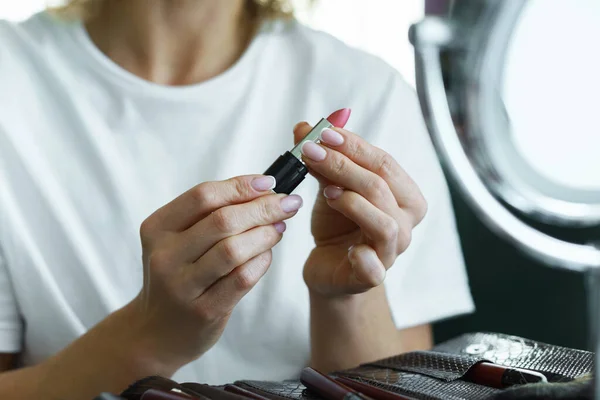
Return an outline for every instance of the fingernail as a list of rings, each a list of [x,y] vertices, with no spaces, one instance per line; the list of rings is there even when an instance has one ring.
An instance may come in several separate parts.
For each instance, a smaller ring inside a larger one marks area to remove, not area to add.
[[[273,189],[276,185],[276,181],[274,177],[272,176],[263,176],[255,178],[251,181],[251,185],[255,190],[260,191],[265,191]]]
[[[284,222],[280,221],[282,222],[278,222],[274,224],[273,224],[277,232],[281,234],[286,231],[286,226],[285,222]]]
[[[384,267],[380,263],[375,253],[371,252],[359,252],[357,258],[360,264],[365,271],[371,278],[373,283],[378,284],[382,283],[385,279],[386,271]]]
[[[375,253],[371,251],[358,251],[356,252],[349,252],[349,257],[351,262],[354,266],[356,272],[360,280],[376,285],[380,284],[384,281],[386,273],[385,269],[381,264]],[[361,272],[356,271],[356,269],[361,269]]]
[[[330,145],[337,146],[343,144],[344,140],[343,136],[341,134],[334,130],[330,129],[325,129],[321,134],[321,140],[325,143],[329,144]]]
[[[303,203],[303,201],[301,197],[297,195],[290,195],[286,197],[284,197],[281,201],[281,207],[284,212],[288,213],[293,212],[298,210],[302,207]]]
[[[301,150],[302,154],[311,159],[317,161],[321,161],[325,159],[326,155],[326,150],[322,147],[311,141],[307,141],[302,145]]]
[[[343,193],[343,189],[339,187],[331,185],[330,185],[325,188],[323,193],[326,198],[329,199],[333,199],[331,200],[338,199]]]

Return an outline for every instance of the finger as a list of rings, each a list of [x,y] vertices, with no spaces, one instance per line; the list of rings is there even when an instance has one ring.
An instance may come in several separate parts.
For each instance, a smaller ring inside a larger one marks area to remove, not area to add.
[[[379,258],[387,268],[391,267],[396,258],[399,253],[399,245],[401,233],[401,228],[399,222],[394,218],[376,207],[363,197],[357,193],[349,190],[344,190],[333,186],[329,186],[324,189],[324,194],[330,207],[344,215],[344,216],[357,224],[361,229],[364,235],[368,238]],[[409,233],[412,226],[409,226]]]
[[[182,231],[193,225],[211,212],[225,206],[247,202],[271,192],[275,182],[275,178],[261,175],[249,175],[231,178],[223,181],[206,182],[198,185],[184,193],[156,211],[149,220],[159,229],[166,231]]]
[[[304,121],[299,123],[295,126],[293,131],[294,133],[294,143],[297,144],[304,137],[309,133],[313,126]],[[324,177],[313,170],[309,168],[309,172],[313,177],[317,179],[322,186],[323,187],[333,183]]]
[[[271,251],[269,250],[258,255],[232,271],[226,276],[219,280],[204,292],[201,296],[196,299],[196,304],[214,313],[216,318],[231,313],[236,304],[253,288],[267,271],[271,263],[272,257]]]
[[[294,143],[296,144],[301,140],[309,133],[312,128],[312,126],[308,123],[304,121],[302,121],[295,125],[293,129],[294,139]]]
[[[373,172],[355,163],[343,154],[329,148],[310,142],[306,142],[302,148],[303,158],[308,167],[322,175],[336,186],[343,187],[358,193],[380,209],[390,214],[394,212],[398,209],[398,204],[385,180]]]
[[[299,195],[290,195],[278,194],[274,195],[263,196],[246,203],[228,206],[218,209],[181,234],[177,250],[184,261],[193,262],[199,258],[217,243],[227,237],[234,236],[259,226],[270,225],[293,217],[304,203]]]
[[[352,247],[349,251],[348,256],[353,271],[353,275],[351,275],[351,282],[358,286],[361,284],[372,287],[378,286],[385,280],[386,270],[377,255],[374,249],[365,244],[361,244]]]
[[[345,155],[355,163],[373,172],[385,180],[388,184],[399,206],[405,208],[415,208],[420,213],[425,203],[421,192],[417,185],[392,156],[383,150],[369,143],[361,137],[347,130],[339,128],[325,130],[321,135],[321,143],[325,146],[336,150]]]
[[[203,292],[218,280],[231,272],[237,267],[245,263],[275,246],[282,239],[282,233],[278,232],[274,225],[268,225],[255,228],[235,236],[229,237],[219,242],[198,260],[192,264],[187,273],[187,279],[199,293]]]

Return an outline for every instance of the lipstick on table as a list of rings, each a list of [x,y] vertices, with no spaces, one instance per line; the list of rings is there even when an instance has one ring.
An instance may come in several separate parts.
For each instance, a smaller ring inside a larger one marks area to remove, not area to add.
[[[487,362],[480,362],[469,369],[465,376],[465,379],[478,384],[495,388],[503,389],[512,386],[530,383],[547,383],[548,381],[545,375],[540,372],[512,367],[507,367]]]
[[[326,129],[334,127],[343,127],[346,123],[350,115],[350,109],[345,108],[332,113],[329,117],[321,119],[317,125],[298,143],[293,148],[282,155],[266,170],[264,174],[275,177],[276,183],[276,187],[272,190],[277,193],[281,193],[290,194],[304,179],[308,171],[307,166],[303,163],[301,149],[305,142],[310,141],[318,143],[322,132]]]

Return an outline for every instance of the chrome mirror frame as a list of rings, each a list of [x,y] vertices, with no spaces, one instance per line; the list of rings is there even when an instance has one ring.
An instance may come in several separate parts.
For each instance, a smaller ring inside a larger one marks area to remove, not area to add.
[[[511,142],[508,118],[500,111],[502,106],[497,83],[502,80],[503,61],[512,31],[527,0],[496,1],[461,0],[461,5],[465,10],[472,6],[470,13],[451,13],[447,16],[429,16],[411,27],[409,36],[415,50],[417,88],[423,113],[432,139],[447,174],[455,181],[468,202],[491,229],[524,251],[548,265],[579,271],[600,266],[600,250],[592,245],[570,243],[550,236],[526,224],[509,210],[506,205],[531,218],[553,225],[577,227],[600,225],[600,192],[573,189],[569,191],[541,176],[530,167]]]

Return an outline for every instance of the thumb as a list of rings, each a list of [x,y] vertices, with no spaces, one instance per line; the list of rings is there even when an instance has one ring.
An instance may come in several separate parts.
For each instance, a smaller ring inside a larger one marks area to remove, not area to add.
[[[308,123],[304,121],[300,122],[294,126],[293,130],[294,138],[294,144],[296,144],[301,140],[309,133],[312,128],[312,126]]]
[[[294,138],[294,144],[296,144],[302,140],[310,131],[313,127],[308,123],[303,121],[295,125],[293,130]],[[322,189],[329,184],[332,184],[326,178],[309,168],[309,172],[312,176],[318,180]]]

